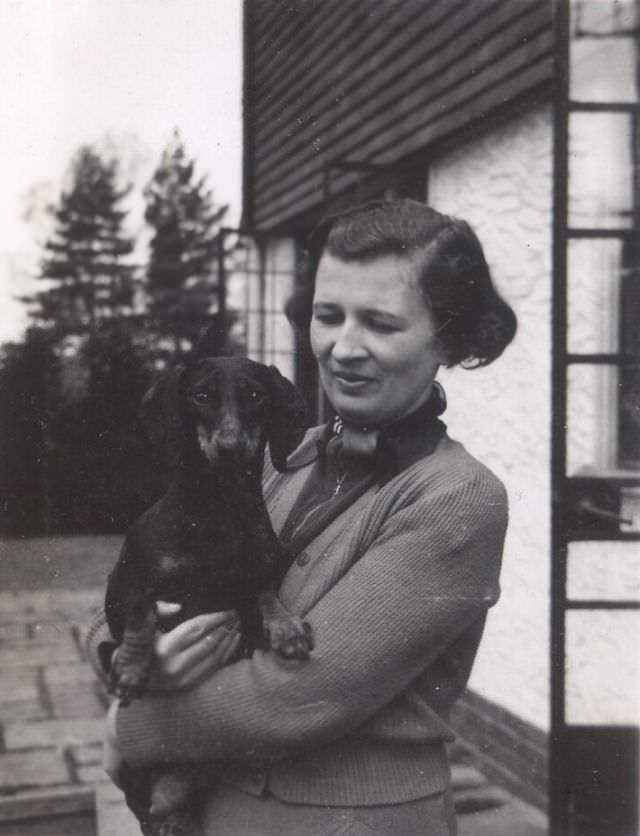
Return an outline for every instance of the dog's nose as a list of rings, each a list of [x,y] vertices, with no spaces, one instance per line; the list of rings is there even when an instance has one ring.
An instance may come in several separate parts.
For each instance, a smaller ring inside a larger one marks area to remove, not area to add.
[[[230,454],[238,451],[242,446],[242,435],[241,428],[232,422],[224,422],[215,435],[216,446],[220,454]]]
[[[239,446],[239,440],[236,435],[222,434],[217,437],[217,447],[220,453],[231,453],[237,450]]]

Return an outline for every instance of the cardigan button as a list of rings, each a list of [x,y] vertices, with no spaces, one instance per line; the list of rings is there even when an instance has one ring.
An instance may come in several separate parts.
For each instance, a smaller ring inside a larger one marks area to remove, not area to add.
[[[300,566],[306,566],[309,562],[311,558],[309,554],[304,550],[296,559],[296,563]]]

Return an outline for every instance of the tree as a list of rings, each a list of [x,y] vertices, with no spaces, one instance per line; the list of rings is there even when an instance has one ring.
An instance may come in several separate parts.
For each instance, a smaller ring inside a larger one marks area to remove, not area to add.
[[[70,166],[69,188],[62,192],[58,206],[51,207],[55,230],[45,243],[39,278],[47,281],[48,287],[35,295],[31,314],[39,325],[53,331],[58,343],[71,336],[85,336],[94,334],[98,325],[102,321],[130,314],[133,308],[135,289],[135,268],[128,260],[133,250],[133,241],[124,234],[122,226],[127,212],[120,207],[131,187],[117,188],[117,162],[104,160],[90,147],[86,146],[79,149]]]
[[[51,434],[51,420],[58,407],[58,369],[49,334],[43,330],[30,328],[23,342],[3,345],[0,354],[0,389],[3,393],[0,403],[0,531],[5,535],[43,534],[48,532],[51,520],[50,498],[51,494],[51,479],[48,454]]]
[[[218,308],[218,285],[217,268],[219,227],[227,211],[228,206],[215,207],[212,191],[208,189],[206,176],[196,177],[195,161],[188,156],[180,136],[176,130],[164,151],[159,164],[144,192],[146,203],[145,218],[153,231],[150,243],[150,257],[147,274],[147,288],[150,324],[156,347],[171,346],[172,351],[187,351],[196,344],[210,323],[211,316]]]

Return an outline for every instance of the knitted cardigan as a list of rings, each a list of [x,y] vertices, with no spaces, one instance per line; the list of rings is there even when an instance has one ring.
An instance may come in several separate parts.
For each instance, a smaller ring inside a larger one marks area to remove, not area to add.
[[[118,740],[125,760],[137,766],[186,761],[217,762],[224,779],[256,794],[266,788],[283,800],[300,803],[358,805],[392,803],[428,796],[449,786],[449,768],[445,745],[455,737],[447,723],[449,709],[466,685],[488,609],[499,597],[498,579],[507,520],[507,499],[500,480],[445,434],[434,451],[380,487],[374,485],[307,546],[286,575],[279,594],[286,607],[305,615],[314,630],[316,645],[309,661],[285,660],[277,654],[260,652],[223,668],[195,689],[165,696],[150,696],[118,711]],[[280,531],[311,468],[321,428],[312,429],[290,462],[295,469],[282,475],[269,468],[265,474],[265,498],[276,531]],[[88,638],[89,656],[98,669],[98,642],[110,638],[103,618],[95,621]]]

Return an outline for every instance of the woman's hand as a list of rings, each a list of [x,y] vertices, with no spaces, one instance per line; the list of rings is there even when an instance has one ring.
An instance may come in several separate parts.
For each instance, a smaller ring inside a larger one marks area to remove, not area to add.
[[[240,639],[238,615],[234,610],[197,616],[182,623],[168,632],[156,634],[153,660],[148,686],[151,691],[175,691],[194,687],[228,662],[236,651]],[[160,618],[172,616],[180,610],[180,605],[158,601],[158,611]]]

